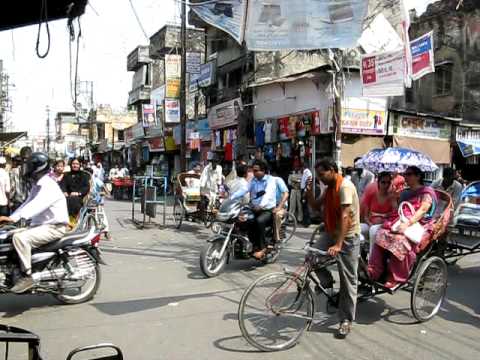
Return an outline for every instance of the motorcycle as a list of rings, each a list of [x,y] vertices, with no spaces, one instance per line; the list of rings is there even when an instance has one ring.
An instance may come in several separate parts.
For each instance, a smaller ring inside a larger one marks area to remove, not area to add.
[[[42,293],[51,294],[64,304],[76,304],[92,300],[100,285],[101,277],[100,264],[105,264],[101,257],[98,247],[102,232],[97,230],[97,226],[92,226],[84,231],[70,233],[58,240],[36,249],[32,249],[32,277],[34,281],[34,286],[22,294],[33,294]],[[0,228],[0,293],[11,293],[11,288],[21,276],[20,261],[12,243],[12,238],[15,232],[21,231],[22,226],[15,225],[7,225]]]
[[[207,241],[207,243],[200,253],[200,268],[204,275],[208,277],[215,277],[221,273],[231,258],[243,260],[252,258],[254,252],[253,245],[248,236],[248,230],[249,222],[255,218],[255,214],[249,205],[243,205],[241,199],[232,200],[228,199],[223,202],[217,214],[216,221],[216,225],[220,227],[215,235]],[[265,264],[274,263],[279,258],[282,243],[274,241],[273,225],[266,227],[266,243],[269,244],[265,257],[260,261]],[[261,192],[256,196],[263,196]]]

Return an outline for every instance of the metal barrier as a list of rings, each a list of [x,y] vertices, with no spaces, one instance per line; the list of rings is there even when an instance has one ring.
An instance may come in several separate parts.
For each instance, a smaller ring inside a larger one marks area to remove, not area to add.
[[[161,205],[163,209],[163,227],[166,223],[167,188],[167,177],[143,176],[135,176],[132,191],[132,221],[137,227],[144,228],[147,223],[147,215],[148,217],[148,224],[152,224],[151,219],[156,217],[156,211],[157,205]],[[144,216],[142,221],[135,219],[135,205],[139,200],[141,203],[141,212]]]

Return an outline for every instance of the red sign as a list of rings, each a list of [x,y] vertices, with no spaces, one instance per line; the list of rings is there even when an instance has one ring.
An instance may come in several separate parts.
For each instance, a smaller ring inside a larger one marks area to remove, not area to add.
[[[366,57],[362,59],[362,68],[363,84],[367,84],[374,83],[377,81],[376,76],[376,60],[375,56],[371,57]]]

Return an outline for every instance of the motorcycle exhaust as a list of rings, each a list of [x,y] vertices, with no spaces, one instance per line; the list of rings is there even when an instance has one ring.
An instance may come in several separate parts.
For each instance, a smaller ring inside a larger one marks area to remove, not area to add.
[[[67,272],[65,269],[61,268],[51,270],[47,270],[35,273],[32,274],[32,279],[36,282],[54,280],[58,280],[66,276]]]

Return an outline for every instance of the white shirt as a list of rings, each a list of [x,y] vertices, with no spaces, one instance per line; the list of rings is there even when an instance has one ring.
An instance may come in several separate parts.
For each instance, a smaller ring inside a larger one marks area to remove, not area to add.
[[[0,206],[7,206],[8,204],[8,200],[7,193],[9,193],[11,189],[9,188],[11,187],[10,182],[10,177],[4,168],[0,168]]]
[[[67,202],[65,197],[57,183],[47,174],[46,174],[34,184],[27,199],[10,217],[15,222],[19,221],[20,219],[31,220],[31,225],[34,226],[50,224],[68,224],[69,220],[67,206]]]
[[[129,171],[125,166],[124,168],[120,169],[119,174],[120,177],[128,177],[129,175]]]
[[[304,191],[307,185],[308,180],[312,178],[312,171],[311,173],[310,169],[307,168],[305,169],[304,169],[301,181],[301,189]]]
[[[222,183],[222,177],[223,179],[222,171],[222,167],[219,165],[217,165],[215,171],[210,163],[204,169],[201,175],[200,182],[201,194],[205,195],[209,195],[218,193],[218,188]]]
[[[456,180],[453,181],[451,185],[447,188],[445,189],[443,186],[443,179],[438,179],[438,180],[432,183],[432,188],[437,189],[443,190],[450,194],[452,198],[455,210],[457,208],[461,200],[461,196],[463,189],[462,185]]]
[[[109,173],[110,180],[111,179],[115,179],[119,177],[120,173],[120,169],[114,168],[112,168]]]

